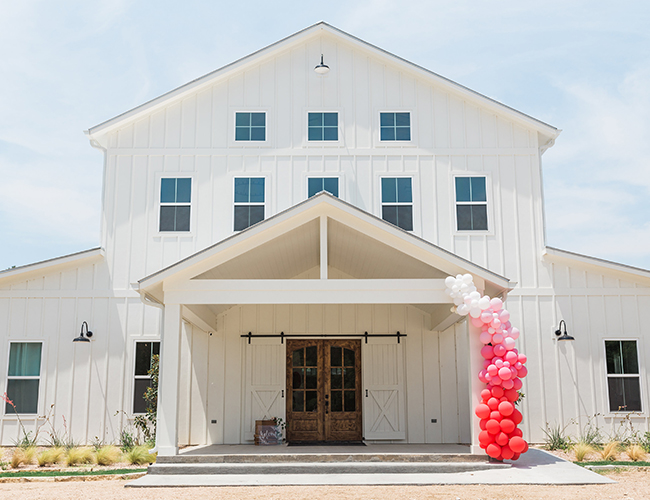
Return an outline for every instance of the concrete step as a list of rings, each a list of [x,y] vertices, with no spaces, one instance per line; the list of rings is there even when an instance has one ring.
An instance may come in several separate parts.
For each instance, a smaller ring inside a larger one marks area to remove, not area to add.
[[[481,462],[373,462],[369,461],[361,462],[306,462],[284,463],[280,462],[262,463],[157,463],[150,466],[147,474],[154,475],[247,475],[330,474],[416,474],[453,473],[506,468],[510,468],[510,464],[500,463],[492,463],[485,460]]]

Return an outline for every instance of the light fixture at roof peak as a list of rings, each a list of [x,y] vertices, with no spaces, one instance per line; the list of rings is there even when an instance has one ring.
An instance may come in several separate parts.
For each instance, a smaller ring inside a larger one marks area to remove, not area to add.
[[[325,65],[323,59],[323,54],[321,54],[321,58],[320,63],[314,69],[315,72],[320,75],[324,75],[327,74],[330,70],[329,66]]]

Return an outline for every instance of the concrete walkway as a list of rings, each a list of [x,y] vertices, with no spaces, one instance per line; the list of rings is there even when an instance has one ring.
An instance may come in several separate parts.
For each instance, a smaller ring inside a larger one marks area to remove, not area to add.
[[[510,484],[579,485],[615,483],[612,480],[538,449],[530,449],[520,460],[510,463],[511,467],[501,469],[454,473],[404,474],[273,474],[165,475],[157,475],[149,474],[126,485],[129,487],[180,487],[203,486],[243,486],[266,485],[420,485],[443,484]]]

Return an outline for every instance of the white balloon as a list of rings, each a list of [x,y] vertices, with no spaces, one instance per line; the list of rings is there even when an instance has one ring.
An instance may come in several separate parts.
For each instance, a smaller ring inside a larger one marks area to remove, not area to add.
[[[481,309],[481,310],[485,310],[489,308],[490,306],[490,300],[488,296],[485,296],[480,299],[478,304]]]
[[[450,290],[455,283],[455,278],[451,276],[450,276],[445,279],[445,284]]]
[[[476,307],[477,308],[471,308],[469,313],[472,318],[479,318],[481,314],[481,312],[480,308]]]
[[[469,294],[472,299],[478,301],[481,297],[480,293],[478,291],[474,290]]]
[[[471,274],[466,274],[462,276],[464,283],[469,284],[473,282],[473,278]]]

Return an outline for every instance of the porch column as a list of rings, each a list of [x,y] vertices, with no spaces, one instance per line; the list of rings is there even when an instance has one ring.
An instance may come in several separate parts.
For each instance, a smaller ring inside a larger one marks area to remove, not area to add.
[[[484,358],[481,356],[480,351],[483,346],[479,338],[480,337],[481,329],[473,325],[469,315],[466,320],[467,324],[469,353],[469,368],[470,372],[469,376],[470,386],[470,408],[471,414],[470,418],[471,446],[471,453],[484,455],[485,451],[479,447],[478,435],[481,431],[479,423],[480,419],[474,414],[474,409],[481,398],[481,391],[485,388],[485,384],[478,379],[478,374],[483,367]]]
[[[169,304],[165,306],[163,324],[163,330],[161,338],[161,351],[159,375],[156,442],[159,456],[172,456],[178,454],[178,403],[179,381],[180,353],[181,309],[181,304]]]

